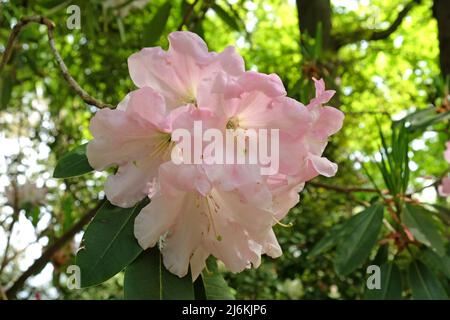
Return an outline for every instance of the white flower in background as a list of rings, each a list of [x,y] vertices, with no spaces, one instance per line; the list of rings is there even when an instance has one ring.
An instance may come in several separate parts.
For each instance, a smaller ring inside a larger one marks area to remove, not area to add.
[[[7,198],[7,203],[12,206],[19,205],[17,206],[22,207],[27,204],[38,204],[43,202],[47,193],[47,188],[40,188],[36,186],[36,184],[27,181],[24,185],[19,185],[15,188],[12,186],[7,187],[5,194]]]

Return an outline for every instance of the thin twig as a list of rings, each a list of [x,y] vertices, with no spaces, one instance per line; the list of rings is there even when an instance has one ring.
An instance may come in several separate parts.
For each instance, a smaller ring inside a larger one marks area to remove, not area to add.
[[[19,205],[18,188],[16,181],[12,181],[12,186],[14,194],[13,208],[12,221],[8,229],[8,234],[2,262],[0,266],[0,274],[1,274],[8,263],[8,258],[12,235],[14,227],[19,217],[20,211]]]
[[[40,272],[54,255],[58,251],[80,231],[81,231],[84,226],[90,222],[95,215],[97,211],[105,202],[105,200],[99,202],[97,206],[89,211],[75,224],[63,235],[59,238],[52,244],[46,248],[41,257],[34,261],[34,262],[12,285],[6,292],[6,296],[10,299],[14,299],[17,293],[24,285],[26,280],[31,276]]]
[[[15,40],[25,26],[31,23],[35,23],[46,26],[50,47],[64,78],[69,85],[82,100],[88,104],[101,108],[114,108],[114,106],[105,103],[89,95],[74,79],[70,74],[67,67],[57,49],[56,49],[53,32],[55,25],[52,21],[47,18],[40,16],[29,16],[25,17],[22,17],[19,21],[13,28],[9,37],[4,53],[0,62],[0,74],[4,67],[8,62],[13,51]]]
[[[318,182],[311,182],[313,181],[309,182],[308,183],[309,186],[317,187],[325,189],[331,190],[342,193],[353,193],[358,192],[375,193],[379,193],[378,189],[373,188],[353,187],[346,187],[331,185],[325,184]]]
[[[373,41],[387,39],[390,35],[396,31],[413,7],[421,3],[421,0],[410,0],[398,14],[395,20],[390,24],[388,28],[380,30],[378,29],[368,29],[362,28],[350,33],[346,32],[340,33],[334,35],[334,46],[336,50],[343,46],[363,40],[369,41]]]
[[[189,5],[189,7],[185,13],[183,17],[182,21],[176,30],[181,31],[184,25],[186,25],[192,14],[194,10],[195,5],[198,3],[198,0],[194,0],[194,2],[193,3]]]

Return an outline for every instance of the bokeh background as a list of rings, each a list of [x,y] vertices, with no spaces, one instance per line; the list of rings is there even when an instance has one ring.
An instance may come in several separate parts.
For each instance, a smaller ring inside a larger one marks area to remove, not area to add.
[[[371,187],[370,183],[360,164],[365,162],[377,182],[382,178],[370,161],[380,157],[378,150],[380,143],[376,120],[388,135],[392,122],[420,109],[435,108],[437,112],[448,107],[448,86],[446,76],[450,74],[450,1],[442,0],[256,0],[173,0],[108,0],[104,1],[0,0],[0,53],[4,52],[10,31],[22,16],[40,14],[55,22],[55,43],[71,74],[89,94],[114,106],[134,87],[128,74],[126,58],[143,47],[159,45],[167,49],[167,34],[178,29],[193,31],[203,37],[211,50],[219,51],[232,44],[245,59],[247,68],[266,73],[276,73],[281,77],[290,96],[307,103],[314,94],[311,77],[324,78],[327,86],[338,91],[331,104],[346,113],[344,127],[330,142],[326,154],[340,165],[338,175],[331,179],[315,179],[301,194],[301,200],[284,222],[294,224],[290,229],[277,226],[275,230],[284,253],[278,260],[264,258],[261,267],[233,275],[223,271],[237,298],[250,299],[360,299],[363,295],[367,276],[364,267],[343,278],[337,275],[332,264],[333,250],[314,258],[307,258],[308,252],[333,226],[358,212],[373,195],[365,192],[348,192],[349,187]],[[14,297],[21,299],[122,299],[123,274],[119,274],[100,286],[81,290],[68,290],[66,268],[72,264],[87,221],[78,223],[104,195],[102,191],[106,173],[93,173],[81,177],[62,180],[51,178],[57,159],[74,147],[91,139],[87,124],[97,109],[82,101],[65,82],[49,47],[45,26],[29,25],[23,30],[14,46],[11,58],[0,74],[0,286],[3,292],[19,281]],[[446,199],[438,196],[435,184],[427,187],[449,170],[442,154],[450,136],[448,120],[424,129],[412,139],[409,163],[411,174],[411,191],[417,200],[446,207]],[[66,24],[69,14],[65,11],[73,3],[81,8],[81,28],[70,30]],[[448,239],[450,214],[446,210],[440,225],[441,232]],[[56,243],[57,247],[48,254],[47,249]]]

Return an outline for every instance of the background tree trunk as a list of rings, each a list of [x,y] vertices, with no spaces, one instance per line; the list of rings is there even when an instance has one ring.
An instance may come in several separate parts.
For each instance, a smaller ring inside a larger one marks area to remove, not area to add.
[[[305,41],[303,36],[307,34],[311,37],[315,37],[319,22],[322,26],[323,48],[327,50],[331,48],[331,31],[332,27],[331,20],[331,5],[330,0],[297,0],[297,10],[299,21],[299,25],[301,42]]]
[[[440,65],[442,73],[444,77],[450,75],[450,0],[434,0],[433,9],[433,14],[437,21],[438,27],[438,33],[440,53]]]

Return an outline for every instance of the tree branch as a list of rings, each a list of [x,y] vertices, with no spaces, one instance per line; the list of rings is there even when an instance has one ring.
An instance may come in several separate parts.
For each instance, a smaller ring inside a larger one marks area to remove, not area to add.
[[[96,207],[90,210],[75,224],[63,235],[55,241],[52,245],[48,246],[41,256],[20,276],[6,292],[6,296],[10,299],[15,299],[18,291],[24,286],[25,282],[29,277],[38,273],[42,270],[55,253],[59,250],[79,232],[85,225],[89,223],[96,213],[99,208],[106,202],[103,200],[98,203]]]
[[[177,30],[180,31],[182,30],[183,26],[187,24],[194,10],[194,8],[198,2],[198,0],[193,0],[195,1],[191,4],[189,6],[186,11],[186,12],[183,17],[182,21],[178,27]]]
[[[336,51],[343,46],[360,41],[364,40],[369,41],[373,41],[387,39],[390,35],[396,31],[410,11],[414,6],[421,3],[421,0],[410,0],[398,14],[396,18],[388,28],[380,30],[374,29],[360,29],[350,33],[339,33],[334,36],[334,47]]]
[[[13,207],[12,221],[8,229],[8,234],[2,262],[0,266],[0,274],[2,273],[8,262],[9,249],[11,244],[11,240],[14,227],[19,217],[20,212],[19,203],[18,192],[18,188],[16,182],[17,181],[12,181],[12,186],[14,194]]]
[[[55,45],[53,32],[55,25],[52,21],[47,18],[40,16],[30,16],[26,17],[22,17],[16,25],[14,26],[8,39],[5,51],[0,62],[0,74],[8,62],[14,49],[14,44],[16,39],[24,27],[31,23],[34,23],[46,26],[50,47],[64,78],[69,85],[82,100],[88,104],[101,108],[114,108],[114,106],[105,103],[89,95],[74,79],[70,74],[67,67],[64,62]]]
[[[329,185],[318,182],[313,182],[311,181],[307,183],[307,185],[320,188],[331,190],[342,193],[350,193],[361,192],[372,193],[376,193],[380,192],[377,189],[373,188],[352,187],[347,187],[349,188],[339,186]]]

